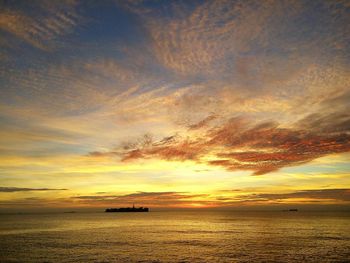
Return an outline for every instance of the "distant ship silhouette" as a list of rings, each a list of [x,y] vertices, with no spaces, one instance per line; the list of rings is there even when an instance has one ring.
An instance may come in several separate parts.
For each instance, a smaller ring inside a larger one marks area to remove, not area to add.
[[[149,208],[143,207],[136,208],[133,204],[133,207],[119,208],[108,208],[104,211],[107,212],[149,212]]]

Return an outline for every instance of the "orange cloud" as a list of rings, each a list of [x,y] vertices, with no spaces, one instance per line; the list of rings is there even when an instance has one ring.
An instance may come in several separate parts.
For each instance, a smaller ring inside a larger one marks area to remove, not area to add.
[[[206,162],[211,165],[222,166],[229,170],[253,170],[255,175],[265,174],[289,166],[294,166],[306,163],[320,157],[335,153],[350,152],[350,136],[346,133],[326,133],[320,134],[310,130],[305,130],[279,127],[279,124],[275,122],[265,122],[253,125],[243,118],[234,118],[218,127],[208,128],[205,134],[196,138],[168,137],[158,142],[151,143],[146,146],[124,151],[122,154],[122,161],[129,161],[134,159],[151,158],[157,158],[165,160],[194,160],[198,162]],[[210,158],[207,156],[215,156],[215,159]]]
[[[189,126],[189,129],[192,130],[200,129],[207,126],[211,121],[217,118],[217,116],[213,115],[211,115],[202,120],[197,123],[193,124]]]

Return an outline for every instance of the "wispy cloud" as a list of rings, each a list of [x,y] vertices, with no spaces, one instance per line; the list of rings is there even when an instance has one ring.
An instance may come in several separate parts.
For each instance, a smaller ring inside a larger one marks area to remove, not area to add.
[[[288,193],[282,194],[261,194],[243,195],[238,198],[245,198],[249,199],[251,198],[255,200],[277,200],[300,199],[308,199],[323,200],[323,199],[339,201],[350,201],[350,189],[315,189],[311,190],[305,190]]]
[[[30,188],[12,187],[0,187],[0,192],[19,192],[36,191],[64,191],[69,189],[63,189],[45,188]]]
[[[190,11],[183,5],[174,2],[167,11],[174,15],[166,18],[160,14],[149,17],[147,25],[153,40],[154,50],[159,61],[165,66],[181,74],[207,73],[222,73],[222,69],[232,68],[227,58],[231,59],[236,63],[236,59],[235,55],[248,51],[250,47],[249,40],[266,41],[266,30],[264,30],[271,22],[271,18],[280,14],[279,10],[283,9],[283,3],[277,1],[273,4],[265,2],[257,2],[253,5],[245,1],[224,1],[216,2],[208,1]],[[289,16],[295,12],[294,8],[284,9],[284,15]],[[247,66],[245,70],[241,70],[249,74]],[[259,12],[259,16],[255,15]]]
[[[193,130],[200,129],[207,126],[209,123],[217,118],[217,116],[213,115],[209,115],[209,116],[205,118],[197,123],[190,125],[189,124],[189,129]]]
[[[52,48],[53,41],[59,37],[72,31],[76,25],[79,17],[75,11],[73,2],[71,1],[52,2],[48,1],[36,1],[32,3],[41,11],[34,16],[29,16],[24,10],[28,7],[24,2],[21,6],[23,10],[11,8],[11,5],[4,5],[1,13],[0,14],[0,28],[4,30],[29,44],[37,48],[44,50],[48,50]]]

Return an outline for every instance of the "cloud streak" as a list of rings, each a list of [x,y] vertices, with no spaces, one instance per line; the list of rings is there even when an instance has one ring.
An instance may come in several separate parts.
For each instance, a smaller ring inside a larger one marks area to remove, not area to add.
[[[261,194],[243,195],[238,198],[244,198],[258,200],[266,200],[264,201],[270,200],[274,201],[278,200],[299,199],[307,199],[324,200],[324,199],[340,201],[350,201],[350,189],[344,188],[346,189],[321,189],[305,190],[299,191],[283,194]]]
[[[129,205],[134,203],[137,204],[149,205],[158,207],[173,206],[185,206],[190,205],[194,203],[203,205],[207,205],[212,202],[204,199],[209,196],[205,194],[192,194],[184,192],[138,192],[122,195],[89,195],[75,196],[71,197],[71,199],[80,203],[84,203],[106,205]]]
[[[17,192],[40,191],[64,191],[69,189],[62,189],[64,188],[59,189],[51,188],[30,188],[12,187],[0,187],[0,192],[5,193],[13,192]]]

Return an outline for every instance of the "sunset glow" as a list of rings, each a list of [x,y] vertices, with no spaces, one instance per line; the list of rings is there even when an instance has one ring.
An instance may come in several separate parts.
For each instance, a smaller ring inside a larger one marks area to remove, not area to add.
[[[101,209],[105,207],[139,205],[154,208],[240,208],[286,206],[350,206],[350,91],[349,42],[350,28],[349,1],[95,1],[2,1],[0,15],[1,46],[0,131],[0,211],[23,208],[36,209],[77,207]]]

